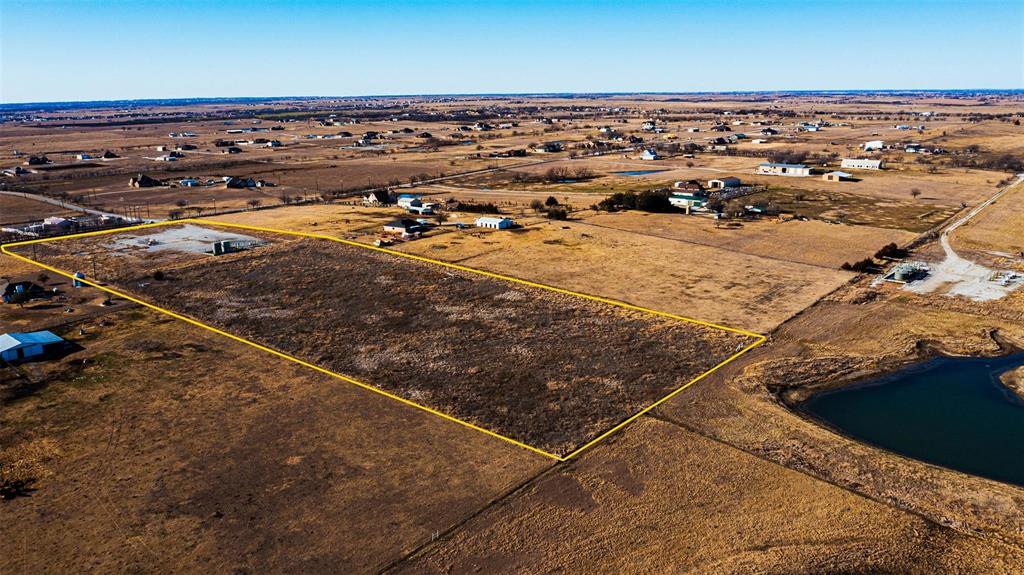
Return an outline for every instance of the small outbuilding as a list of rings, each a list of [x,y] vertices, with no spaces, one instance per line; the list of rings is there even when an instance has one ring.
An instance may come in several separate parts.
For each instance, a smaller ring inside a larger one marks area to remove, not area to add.
[[[58,353],[68,348],[70,344],[65,340],[49,331],[40,331],[25,333],[13,332],[0,334],[0,360],[7,363],[16,363],[29,360],[44,358],[52,354]]]
[[[833,171],[827,173],[822,176],[823,180],[828,181],[838,182],[843,181],[850,181],[854,179],[853,175],[849,173],[840,171]]]

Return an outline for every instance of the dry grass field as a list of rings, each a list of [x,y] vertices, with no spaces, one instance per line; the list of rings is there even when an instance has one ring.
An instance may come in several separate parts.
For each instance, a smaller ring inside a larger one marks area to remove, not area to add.
[[[852,277],[848,272],[801,263],[763,258],[713,247],[590,225],[584,222],[545,222],[515,233],[457,233],[440,235],[399,245],[400,250],[627,302],[719,324],[764,333]]]
[[[679,573],[948,573],[1011,572],[1023,566],[1012,548],[952,532],[911,514],[904,513],[781,466],[768,464],[749,454],[664,421],[647,418],[614,441],[603,446],[578,464],[552,470],[496,507],[476,517],[452,535],[389,572],[431,575],[454,573],[648,573],[669,571]]]
[[[882,246],[892,242],[903,244],[914,238],[914,234],[905,231],[857,225],[844,225],[828,224],[818,220],[778,222],[770,220],[757,220],[744,223],[737,227],[716,227],[714,220],[701,218],[681,218],[677,215],[633,212],[596,215],[582,220],[583,224],[618,229],[688,243],[710,246],[738,253],[835,269],[845,262],[856,261],[870,256]]]
[[[15,196],[0,194],[0,225],[33,222],[53,216],[69,216],[80,215],[76,211],[65,209],[60,206],[34,200],[22,198]]]
[[[19,464],[36,478],[29,496],[2,502],[0,573],[96,572],[326,572],[342,567],[349,572],[375,572],[551,464],[551,460],[516,447],[172,319],[137,309],[86,322],[84,338],[71,328],[59,331],[85,349],[46,367],[46,383],[0,399],[0,466]]]
[[[985,251],[997,252],[1024,259],[1024,206],[1024,184],[1018,183],[1015,188],[966,225],[959,228],[952,234],[953,244],[957,247]]]
[[[107,257],[93,256],[109,281],[154,303],[356,379],[556,455],[566,455],[756,341],[750,336],[627,310],[570,296],[328,241],[267,236],[276,244],[244,254],[198,261],[193,257],[171,258],[164,251],[156,260],[115,252]],[[77,269],[84,260],[81,255],[112,246],[116,236],[70,240],[42,246],[37,257],[62,269]],[[578,349],[602,350],[598,357],[579,357]],[[309,273],[321,261],[337,264]],[[163,280],[150,279],[158,269],[165,275]]]

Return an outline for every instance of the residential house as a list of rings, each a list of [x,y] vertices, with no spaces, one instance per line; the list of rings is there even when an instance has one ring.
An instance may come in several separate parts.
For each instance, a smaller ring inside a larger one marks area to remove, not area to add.
[[[676,181],[673,187],[683,193],[703,193],[704,189],[699,180],[692,179],[685,181]]]
[[[419,221],[407,218],[402,218],[388,223],[383,226],[384,233],[389,234],[396,234],[408,236],[421,233],[427,230],[427,226]]]
[[[29,300],[43,297],[47,294],[44,288],[30,281],[19,281],[17,282],[8,282],[0,285],[0,300],[4,303],[9,303]]]
[[[869,141],[862,144],[863,151],[871,151],[880,150],[884,149],[884,141],[880,140],[875,140]]]
[[[559,141],[553,141],[549,142],[545,142],[536,148],[536,151],[542,153],[557,153],[563,151],[564,148],[562,143]]]
[[[643,153],[641,154],[640,159],[643,160],[651,161],[660,159],[660,157],[654,149],[645,149]]]
[[[386,190],[375,190],[367,193],[363,198],[363,203],[367,205],[373,205],[377,206],[386,205],[390,205],[393,201],[392,194]]]

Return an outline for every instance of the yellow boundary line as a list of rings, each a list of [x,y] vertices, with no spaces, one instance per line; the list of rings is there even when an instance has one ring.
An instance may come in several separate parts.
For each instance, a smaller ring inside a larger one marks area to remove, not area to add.
[[[56,237],[16,242],[0,246],[0,252],[6,255],[80,282],[169,316],[362,388],[536,453],[563,462],[571,459],[726,365],[767,340],[765,335],[646,308],[623,302],[464,266],[326,235],[292,231],[192,218],[187,218]],[[690,381],[564,456],[553,454],[407,399],[341,374],[323,368],[293,356],[206,324],[197,320],[163,308],[94,282],[87,278],[75,278],[73,273],[62,270],[9,251],[10,248],[78,238],[121,233],[167,225],[178,225],[184,223],[193,223],[326,240],[510,282],[599,302],[627,309],[752,337],[755,341]]]

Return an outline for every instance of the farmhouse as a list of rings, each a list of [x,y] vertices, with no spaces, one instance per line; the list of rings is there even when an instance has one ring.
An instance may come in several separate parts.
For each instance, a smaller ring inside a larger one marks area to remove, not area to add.
[[[648,161],[661,159],[655,150],[651,149],[647,149],[641,154],[640,159],[643,160],[648,160]]]
[[[427,226],[418,221],[407,218],[403,218],[384,224],[383,229],[384,233],[389,234],[411,235],[426,231]]]
[[[478,227],[493,229],[510,229],[516,226],[513,220],[509,218],[487,217],[481,217],[476,219],[475,224]]]
[[[145,188],[162,186],[163,184],[161,181],[144,174],[140,174],[137,176],[129,179],[129,187],[140,188]]]
[[[863,169],[878,170],[883,168],[883,161],[879,159],[855,158],[844,158],[841,163],[841,168],[852,169]]]
[[[696,193],[702,193],[704,189],[699,180],[693,179],[692,180],[682,181],[676,181],[673,187],[681,192]]]
[[[735,187],[739,187],[741,184],[740,178],[728,176],[730,177],[724,177],[717,179],[708,180],[708,187],[711,189],[722,189]]]
[[[832,181],[836,182],[843,181],[849,181],[853,179],[853,175],[849,173],[840,171],[833,171],[827,173],[823,175],[823,180],[828,181]]]
[[[36,332],[24,333],[13,332],[0,334],[0,358],[3,362],[12,363],[33,359],[41,359],[50,354],[60,352],[69,346],[68,342],[49,331],[40,331]]]
[[[390,193],[386,190],[375,190],[367,193],[363,198],[363,203],[367,205],[388,205],[392,203],[392,198]]]
[[[247,178],[229,177],[226,181],[226,187],[233,189],[241,189],[257,187],[257,182],[252,178]]]
[[[757,169],[757,173],[763,175],[772,175],[796,177],[803,177],[810,176],[810,167],[804,164],[770,163],[761,163]]]

